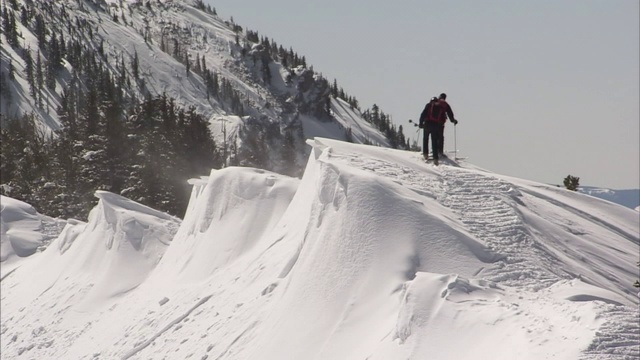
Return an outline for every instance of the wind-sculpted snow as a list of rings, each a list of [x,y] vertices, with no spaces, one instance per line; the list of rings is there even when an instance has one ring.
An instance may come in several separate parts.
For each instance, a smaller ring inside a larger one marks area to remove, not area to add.
[[[65,223],[65,221],[53,219],[39,213],[30,205],[18,200],[1,195],[0,202],[0,280],[21,265],[24,260],[37,252],[39,248],[46,246],[51,240],[58,235]]]
[[[41,222],[35,209],[28,204],[2,195],[0,204],[1,208],[0,213],[1,248],[0,261],[4,262],[13,256],[25,257],[33,254],[42,243]]]
[[[12,300],[20,300],[16,303],[3,299],[3,306],[9,307],[18,305],[23,307],[46,303],[54,307],[62,301],[67,309],[71,307],[77,311],[89,309],[112,301],[123,294],[137,287],[146,277],[159,261],[179,226],[179,220],[168,215],[114,194],[98,190],[96,195],[100,200],[90,214],[88,223],[70,219],[62,232],[47,248],[43,253],[27,262],[3,282],[9,282],[11,288],[24,281],[30,285],[12,290]]]
[[[175,243],[168,252],[161,267],[169,273],[176,273],[185,281],[200,280],[210,276],[219,268],[230,265],[239,257],[250,255],[255,249],[264,250],[263,236],[269,233],[281,218],[297,188],[297,180],[266,171],[252,169],[231,167],[221,170],[213,170],[207,180],[194,181],[195,186],[191,200],[191,204],[176,238]]]
[[[308,142],[313,149],[301,180],[256,169],[235,167],[212,171],[209,176],[191,180],[193,191],[185,219],[181,222],[113,194],[99,193],[100,201],[87,224],[70,221],[62,234],[42,253],[2,279],[2,323],[0,331],[3,358],[142,359],[528,359],[634,359],[639,352],[638,299],[632,286],[637,276],[638,216],[633,210],[578,193],[494,174],[454,160],[438,167],[426,164],[414,153],[318,138]]]

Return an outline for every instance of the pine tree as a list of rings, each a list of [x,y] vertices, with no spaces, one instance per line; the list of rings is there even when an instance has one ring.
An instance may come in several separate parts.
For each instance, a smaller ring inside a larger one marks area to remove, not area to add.
[[[571,175],[568,175],[563,181],[565,188],[572,191],[577,191],[577,189],[579,185],[579,177],[575,177]]]
[[[40,96],[39,97],[41,100],[41,91],[43,90],[44,86],[44,75],[41,56],[39,50],[38,52],[36,62],[36,82],[37,92]],[[41,108],[41,103],[40,106]]]
[[[46,67],[46,88],[53,92],[56,88],[56,74],[57,72],[52,61],[48,61]]]
[[[297,170],[299,167],[297,163],[297,154],[294,135],[291,130],[285,132],[284,136],[284,140],[282,144],[281,156],[282,162],[282,173],[291,176],[297,176]]]
[[[132,74],[133,72],[134,79],[138,80],[139,78],[139,60],[137,52],[137,50],[134,50],[134,56],[131,62]]]
[[[30,18],[29,13],[26,7],[25,6],[21,6],[20,13],[20,19],[21,23],[25,26],[28,26],[29,24]]]
[[[14,11],[8,12],[7,7],[3,7],[2,11],[2,15],[3,31],[4,32],[8,42],[11,46],[16,47],[19,45],[18,37],[17,24],[15,18]]]
[[[196,54],[196,58],[195,71],[197,74],[202,74],[202,68],[201,66],[199,54]]]
[[[38,130],[34,113],[18,118],[9,120],[6,127],[2,129],[2,171],[0,175],[3,183],[11,189],[7,195],[32,204],[37,208],[41,208],[42,203],[38,197],[38,189],[44,186],[47,180],[49,159],[44,134]]]
[[[177,39],[173,39],[173,50],[172,55],[175,59],[180,60],[181,56],[180,58],[181,52],[180,45]]]
[[[30,87],[30,94],[35,100],[37,92],[37,88],[34,71],[34,66],[31,54],[31,51],[28,49],[24,51],[25,69],[27,80]]]
[[[353,143],[353,137],[352,128],[350,127],[345,130],[345,141],[348,142]]]
[[[41,14],[36,14],[35,19],[35,28],[34,32],[38,42],[38,47],[43,50],[46,49],[46,37],[48,30],[47,31],[46,24],[44,18]]]
[[[82,120],[83,124],[85,124],[83,128],[81,128],[81,133],[84,138],[88,138],[92,135],[97,134],[98,128],[98,97],[97,90],[94,86],[90,86],[86,94],[85,102],[84,106],[82,110]]]
[[[246,166],[266,169],[269,165],[267,143],[268,145],[268,140],[261,126],[255,118],[249,118],[245,125],[242,137],[243,145],[239,150],[238,159],[240,166]]]

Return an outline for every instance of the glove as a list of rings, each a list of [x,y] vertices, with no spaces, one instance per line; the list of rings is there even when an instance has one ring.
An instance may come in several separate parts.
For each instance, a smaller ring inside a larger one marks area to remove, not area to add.
[[[424,128],[424,127],[423,123],[421,123],[417,126],[421,129]]]
[[[458,123],[458,120],[454,119],[452,119],[451,122],[455,125],[459,124]]]

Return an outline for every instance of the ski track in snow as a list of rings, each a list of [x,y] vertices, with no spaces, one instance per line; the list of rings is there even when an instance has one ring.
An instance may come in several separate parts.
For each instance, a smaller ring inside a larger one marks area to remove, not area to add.
[[[442,165],[436,169],[440,176],[436,180],[428,178],[414,170],[384,161],[371,159],[363,160],[357,156],[349,157],[340,156],[344,161],[348,161],[350,165],[394,179],[420,194],[436,199],[440,204],[452,210],[467,227],[473,235],[501,257],[489,269],[479,269],[478,273],[488,280],[510,286],[519,286],[534,291],[545,288],[563,278],[550,270],[554,265],[545,257],[536,255],[538,250],[534,241],[527,233],[515,206],[521,193],[511,184],[497,178],[480,174],[451,166]]]
[[[123,356],[122,360],[128,359],[135,355],[148,346],[156,339],[164,333],[183,320],[196,309],[206,302],[212,297],[210,295],[203,298],[187,311],[186,312],[170,322],[163,328],[158,332],[148,339],[142,343],[138,345],[128,353]]]
[[[435,199],[442,205],[452,210],[475,237],[500,256],[498,260],[486,268],[479,269],[476,276],[504,285],[535,292],[544,289],[561,280],[572,278],[555,266],[552,255],[543,253],[542,245],[535,242],[523,225],[516,205],[525,206],[519,198],[523,195],[514,184],[490,175],[484,175],[476,171],[469,171],[459,167],[456,163],[446,160],[440,166],[432,168],[440,175],[435,181],[410,168],[378,159],[363,159],[357,155],[347,156],[341,154],[331,157],[348,163],[352,166],[390,178],[420,194]],[[640,359],[640,310],[618,305],[602,304],[597,315],[604,321],[588,349],[582,354],[581,360],[611,359],[634,360]],[[423,162],[421,156],[417,156],[416,161]]]
[[[594,339],[589,347],[582,355],[580,360],[595,360],[612,359],[635,360],[640,359],[640,311],[633,311],[629,307],[607,304],[603,304],[597,316],[607,319],[599,328]]]
[[[491,281],[511,286],[520,286],[533,291],[543,289],[560,280],[563,276],[550,272],[554,267],[548,256],[542,256],[538,246],[527,232],[516,207],[520,193],[513,185],[494,177],[449,166],[440,166],[442,185],[438,199],[441,203],[459,215],[460,219],[474,235],[496,253],[500,254],[502,258],[481,274]]]
[[[553,272],[554,266],[551,256],[541,254],[541,245],[536,243],[524,228],[514,204],[518,202],[521,194],[513,185],[497,178],[448,166],[440,166],[445,191],[441,193],[440,202],[460,214],[461,219],[476,236],[487,244],[493,251],[506,256],[480,275],[492,281],[515,287],[523,287],[535,291],[543,289],[564,278],[569,279],[567,275]],[[640,359],[640,312],[624,306],[607,305],[602,307],[597,315],[605,319],[588,350],[583,354],[583,359]]]

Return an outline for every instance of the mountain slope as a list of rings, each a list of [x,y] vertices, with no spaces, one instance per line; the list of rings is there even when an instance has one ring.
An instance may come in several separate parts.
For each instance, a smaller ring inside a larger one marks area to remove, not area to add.
[[[97,190],[107,190],[177,216],[183,216],[188,190],[184,185],[188,179],[211,169],[232,165],[255,167],[293,176],[300,176],[309,153],[305,139],[318,136],[396,148],[408,148],[408,142],[387,116],[379,110],[361,113],[355,100],[329,82],[292,49],[286,50],[274,41],[217,16],[214,10],[197,0],[138,1],[72,0],[45,2],[13,0],[0,4],[2,16],[0,87],[0,110],[2,171],[0,193],[28,203],[53,216],[73,217],[84,220],[96,202],[93,193]],[[155,176],[157,169],[163,169],[163,177]]]
[[[38,358],[225,359],[453,359],[631,359],[639,352],[638,295],[632,284],[638,276],[639,222],[637,212],[599,199],[535,182],[493,174],[469,164],[451,162],[438,168],[425,163],[414,153],[316,138],[303,177],[299,180],[261,170],[231,167],[192,181],[194,186],[188,211],[169,245],[145,253],[144,247],[127,247],[127,253],[115,253],[138,238],[140,229],[165,234],[173,233],[175,222],[106,193],[84,230],[71,223],[66,230],[78,229],[78,239],[89,236],[94,243],[70,242],[64,267],[59,245],[67,235],[61,235],[45,252],[31,256],[1,282],[3,357],[12,358],[20,354]],[[140,284],[124,293],[107,273],[101,279],[77,266],[100,254],[105,260],[128,254],[138,259],[163,257],[138,269],[138,261],[120,262],[118,270],[137,275]],[[151,225],[115,232],[114,224],[127,224],[143,216]],[[63,275],[56,283],[46,280],[35,269]],[[101,213],[120,214],[119,221],[109,221]],[[101,289],[97,298],[92,289]]]
[[[640,189],[631,189],[617,190],[588,186],[582,186],[578,188],[579,192],[603,199],[640,211]]]
[[[2,115],[13,117],[35,112],[45,129],[57,130],[61,125],[56,110],[60,105],[62,90],[71,84],[80,69],[72,65],[70,47],[61,59],[61,68],[56,72],[52,87],[41,87],[31,92],[27,65],[23,54],[29,50],[35,67],[36,60],[40,58],[45,69],[53,57],[47,44],[55,39],[64,42],[80,41],[81,46],[100,55],[97,60],[116,77],[127,76],[132,80],[121,85],[127,98],[165,95],[176,100],[177,105],[187,108],[193,105],[197,112],[214,121],[227,120],[234,115],[249,116],[272,122],[277,121],[283,128],[303,114],[307,117],[311,127],[331,129],[339,124],[342,129],[326,130],[322,135],[344,139],[346,128],[353,128],[355,142],[366,140],[388,147],[389,141],[379,130],[359,124],[363,116],[358,112],[326,111],[326,102],[334,109],[343,107],[338,99],[330,97],[328,82],[318,74],[302,65],[288,63],[284,58],[274,59],[264,42],[258,43],[249,39],[250,32],[209,12],[197,1],[180,0],[151,2],[131,1],[69,1],[27,3],[17,0],[17,8],[5,6],[5,10],[16,19],[17,44],[11,44],[8,34],[3,33],[2,42],[13,46],[2,46],[2,70],[8,90],[2,98]],[[28,20],[21,20],[22,6],[27,6]],[[44,25],[43,35],[39,35],[38,20],[40,16]],[[206,70],[215,75],[217,84],[210,83]],[[227,86],[224,94],[214,94],[214,88]],[[10,63],[14,80],[8,80]]]

